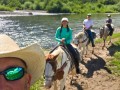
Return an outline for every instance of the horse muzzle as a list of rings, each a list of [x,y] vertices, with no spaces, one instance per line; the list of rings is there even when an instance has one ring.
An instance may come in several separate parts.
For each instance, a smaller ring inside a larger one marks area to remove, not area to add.
[[[45,81],[44,86],[46,89],[50,89],[52,85],[52,81]]]

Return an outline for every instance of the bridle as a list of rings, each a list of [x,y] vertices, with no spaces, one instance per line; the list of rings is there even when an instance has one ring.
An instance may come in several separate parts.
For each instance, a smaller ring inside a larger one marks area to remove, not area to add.
[[[44,76],[47,77],[46,80],[46,81],[50,81],[52,78],[52,81],[59,80],[61,80],[63,77],[64,73],[63,69],[64,71],[64,69],[67,65],[67,61],[70,61],[70,56],[67,50],[66,49],[65,51],[66,47],[61,46],[62,49],[65,48],[64,50],[67,55],[68,59],[69,60],[67,60],[62,64],[60,68],[57,69],[57,62],[56,58],[53,60],[48,60],[45,62],[51,64],[52,68],[54,72],[54,75],[52,76]],[[61,75],[60,76],[60,74],[61,74]]]

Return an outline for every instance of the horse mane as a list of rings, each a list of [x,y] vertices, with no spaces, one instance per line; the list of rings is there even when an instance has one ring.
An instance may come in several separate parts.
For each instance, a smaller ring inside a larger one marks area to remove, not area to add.
[[[51,53],[47,55],[46,56],[46,60],[54,60],[58,57],[61,52],[63,52],[63,50],[59,47],[57,48]]]
[[[84,33],[85,32],[80,32],[76,34],[75,33],[75,38],[78,38],[79,39],[83,37]]]

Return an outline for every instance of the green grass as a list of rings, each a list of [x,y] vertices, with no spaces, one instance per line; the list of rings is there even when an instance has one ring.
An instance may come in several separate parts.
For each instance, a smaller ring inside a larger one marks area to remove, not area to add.
[[[112,37],[112,39],[119,38],[120,38],[120,33],[114,33]],[[95,43],[102,43],[103,41],[103,39],[101,38],[99,38],[95,40]],[[109,36],[107,39],[108,42],[109,38]]]
[[[42,77],[41,79],[37,81],[34,85],[31,86],[30,90],[43,90],[41,88],[43,85],[44,79]]]
[[[114,58],[110,59],[109,64],[107,66],[112,72],[114,75],[119,76],[120,76],[120,36],[118,34],[113,36],[119,38],[118,40],[113,43],[115,45],[110,48],[115,51],[116,51],[112,57]]]

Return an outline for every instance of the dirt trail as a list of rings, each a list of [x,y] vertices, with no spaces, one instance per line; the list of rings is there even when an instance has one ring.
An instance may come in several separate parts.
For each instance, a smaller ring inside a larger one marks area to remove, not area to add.
[[[71,80],[70,78],[71,76],[69,75],[68,79],[67,77],[66,85],[66,89],[64,90],[120,90],[120,77],[116,77],[110,73],[112,72],[106,67],[107,61],[108,63],[107,59],[110,58],[111,58],[111,53],[115,52],[114,51],[109,49],[110,45],[108,45],[103,51],[102,48],[102,44],[96,44],[95,51],[95,53],[93,54],[91,54],[91,51],[89,47],[89,54],[85,57],[84,58],[83,62],[81,62],[80,66],[81,70],[81,74],[74,77],[74,80],[72,81],[72,85],[70,85]]]
[[[113,54],[116,52],[115,49],[114,48],[119,48],[117,47],[116,47],[112,44],[110,45],[106,45],[106,46],[103,50],[102,47],[103,43],[97,43],[95,47],[94,54],[92,54],[92,51],[90,46],[89,45],[88,55],[84,56],[83,60],[80,64],[81,74],[77,75],[73,77],[72,85],[70,84],[72,83],[70,83],[72,79],[71,78],[72,76],[70,75],[67,77],[65,86],[65,90],[120,90],[120,77],[117,77],[112,74],[112,72],[105,66],[107,65],[109,61],[109,60],[107,59],[112,58]],[[52,88],[49,90],[54,90],[52,85]],[[117,40],[113,40],[111,41],[115,41]],[[115,47],[113,48],[111,47]],[[43,88],[42,90],[44,90]]]

